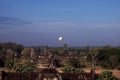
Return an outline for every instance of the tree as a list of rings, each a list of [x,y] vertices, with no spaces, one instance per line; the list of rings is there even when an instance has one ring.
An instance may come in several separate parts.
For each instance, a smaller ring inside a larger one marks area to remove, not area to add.
[[[20,59],[16,58],[15,61],[13,68],[16,72],[20,72],[21,70],[21,68]]]
[[[60,67],[61,66],[59,62],[61,60],[55,59],[53,59],[53,66],[56,67]]]
[[[75,68],[72,66],[66,66],[63,68],[63,72],[68,73],[83,73],[85,71],[80,68]]]
[[[89,53],[87,57],[87,60],[91,62],[92,68],[94,68],[96,64],[96,57],[99,52],[98,49],[94,49],[96,48],[92,49],[89,49]]]
[[[72,73],[73,72],[75,68],[71,66],[66,66],[63,68],[63,72],[68,73]]]
[[[107,64],[106,68],[116,68],[120,63],[120,53],[119,55],[120,51],[120,48],[114,48],[110,47],[112,48],[104,48],[99,50],[99,52],[96,57],[98,61],[98,64],[104,67],[103,62],[106,66]],[[105,64],[105,62],[106,62],[106,63]]]
[[[30,48],[24,48],[22,52],[22,56],[24,56],[24,58],[29,59],[30,59],[31,54],[30,53]]]
[[[6,53],[6,54],[5,67],[12,69],[14,64],[14,51],[10,49],[8,49]]]
[[[120,63],[117,64],[117,69],[120,70]]]
[[[0,67],[4,67],[4,62],[0,57]]]
[[[111,64],[112,68],[115,68],[117,64],[118,60],[118,56],[116,55],[111,55],[109,59],[109,60]]]
[[[8,49],[10,49],[16,52],[20,52],[19,53],[22,51],[23,47],[21,44],[17,44],[12,42],[8,42],[6,43],[1,43],[3,48]]]
[[[35,65],[34,65],[29,61],[27,61],[23,64],[21,64],[21,72],[24,72],[22,73],[26,72],[30,72],[34,71],[35,67],[36,69]]]
[[[79,68],[80,66],[80,61],[78,59],[74,58],[69,58],[67,61],[67,65],[75,67],[75,68]]]
[[[21,54],[21,52],[23,49],[23,45],[14,43],[12,42],[8,42],[4,43],[0,43],[0,50],[3,50],[1,51],[6,52],[7,49],[11,49],[12,51],[16,52],[16,57],[20,58]]]
[[[0,67],[4,67],[5,59],[5,52],[2,51],[4,50],[0,50]]]
[[[26,61],[23,63],[20,62],[20,60],[16,60],[16,62],[13,68],[16,72],[20,72],[25,73],[26,72],[30,72],[34,71],[35,67],[36,69],[35,65],[33,65],[30,61]]]
[[[4,49],[3,48],[2,43],[0,43],[0,50]]]

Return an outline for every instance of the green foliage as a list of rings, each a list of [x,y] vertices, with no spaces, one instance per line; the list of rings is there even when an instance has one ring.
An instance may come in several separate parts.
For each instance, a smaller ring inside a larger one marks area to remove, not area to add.
[[[98,80],[116,80],[114,76],[113,77],[113,73],[109,71],[105,71],[103,72],[99,75]]]
[[[34,71],[35,67],[33,64],[28,61],[26,61],[26,62],[22,64],[19,62],[14,65],[14,69],[16,72],[20,72],[24,73],[27,72],[25,73],[30,72]]]
[[[112,67],[110,68],[116,68],[120,61],[120,48],[114,48],[110,47],[112,48],[104,48],[100,50],[99,51],[99,52],[96,57],[97,59],[98,64],[104,67],[108,68]],[[101,63],[102,63],[102,64],[101,65]]]
[[[109,60],[111,64],[112,68],[115,68],[118,62],[118,56],[116,55],[111,55],[109,58]]]
[[[19,53],[22,51],[23,47],[21,44],[17,44],[12,42],[8,42],[4,43],[0,43],[0,48],[2,48],[3,50],[3,48],[7,49],[11,49],[16,52],[20,52]]]
[[[7,60],[5,62],[5,67],[8,67],[6,68],[12,69],[13,67],[13,62],[10,60],[11,61]]]
[[[5,67],[10,68],[8,69],[12,69],[13,68],[14,60],[14,53],[10,48],[6,53],[6,54]]]
[[[88,50],[87,61],[90,62],[95,63],[97,54],[98,54],[99,50],[95,48],[92,48]]]
[[[100,64],[103,68],[113,69],[112,68],[112,67],[109,61],[105,60],[104,63],[102,60]]]
[[[25,58],[30,59],[30,55],[31,57],[30,52],[30,48],[24,48],[22,52],[22,54]]]
[[[76,68],[75,71],[75,73],[84,73],[85,71],[84,70],[80,68]]]
[[[30,72],[34,71],[35,67],[36,69],[35,65],[34,65],[28,61],[23,64],[21,64],[21,72],[24,72],[22,73],[26,72]]]
[[[72,66],[66,66],[63,68],[63,72],[68,73],[83,73],[85,71],[80,68],[75,68]]]
[[[76,68],[79,68],[80,66],[80,61],[77,59],[73,58],[69,58],[67,61],[67,65],[72,66]]]
[[[4,67],[4,63],[3,59],[0,58],[0,67]]]
[[[87,55],[87,60],[88,62],[92,62],[92,55],[90,54]]]
[[[20,59],[18,59],[16,58],[14,62],[13,68],[16,72],[20,72],[21,70]]]
[[[120,69],[120,63],[118,63],[117,68],[119,71]]]
[[[69,73],[73,72],[74,68],[75,67],[70,66],[66,66],[63,68],[63,72],[68,73]]]
[[[20,57],[20,54],[23,48],[24,47],[20,44],[18,44],[10,42],[5,42],[7,43],[0,43],[0,58],[3,62],[5,64],[1,65],[11,69],[12,67],[13,69],[14,59],[15,54],[17,54],[16,57],[19,57]],[[19,55],[19,56],[18,56],[18,55]]]
[[[5,52],[2,50],[0,50],[0,67],[4,67],[5,59]]]

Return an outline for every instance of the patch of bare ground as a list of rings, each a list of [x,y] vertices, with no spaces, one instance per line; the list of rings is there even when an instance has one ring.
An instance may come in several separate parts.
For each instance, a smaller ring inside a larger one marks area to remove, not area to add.
[[[6,68],[7,67],[3,67],[1,68],[0,69],[0,73],[1,71],[10,72],[14,72],[14,70]]]
[[[115,77],[120,79],[120,70],[114,69],[115,70],[105,69],[99,66],[95,68],[95,73],[98,74],[99,74],[104,71],[109,71],[113,72],[113,74]],[[86,72],[90,72],[91,68],[84,68],[85,73]]]

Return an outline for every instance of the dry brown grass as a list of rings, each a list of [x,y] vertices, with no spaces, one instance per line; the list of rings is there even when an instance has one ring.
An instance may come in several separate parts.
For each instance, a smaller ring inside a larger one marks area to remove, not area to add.
[[[6,68],[7,67],[2,67],[4,68],[0,68],[0,73],[1,71],[10,72],[14,72],[14,70]]]

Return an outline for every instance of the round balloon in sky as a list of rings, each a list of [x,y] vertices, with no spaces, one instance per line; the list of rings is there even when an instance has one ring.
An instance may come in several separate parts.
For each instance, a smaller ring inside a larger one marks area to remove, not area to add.
[[[63,40],[63,37],[59,37],[58,40],[61,41]]]

